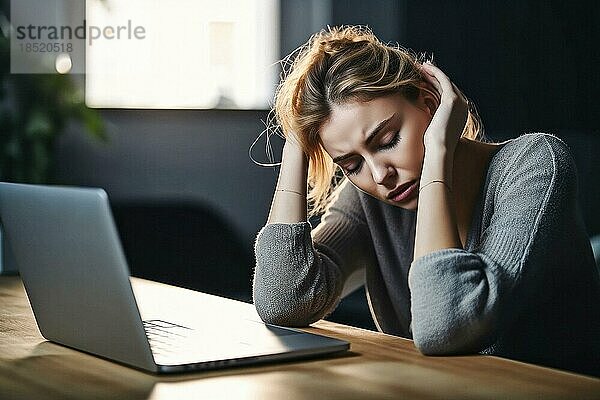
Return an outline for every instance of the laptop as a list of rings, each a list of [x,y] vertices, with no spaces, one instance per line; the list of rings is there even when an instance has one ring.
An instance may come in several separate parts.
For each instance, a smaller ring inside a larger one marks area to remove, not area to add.
[[[106,192],[99,188],[0,183],[0,220],[19,271],[40,332],[47,340],[140,369],[156,373],[168,373],[238,366],[318,356],[348,350],[350,346],[348,342],[302,331],[263,323],[252,304],[137,278],[131,279]]]

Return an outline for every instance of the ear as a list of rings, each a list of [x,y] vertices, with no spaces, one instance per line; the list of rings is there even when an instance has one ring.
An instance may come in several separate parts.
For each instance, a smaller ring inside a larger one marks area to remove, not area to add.
[[[433,88],[428,85],[429,84],[424,83],[421,87],[419,97],[419,103],[424,111],[427,111],[432,118],[440,104],[439,96]]]

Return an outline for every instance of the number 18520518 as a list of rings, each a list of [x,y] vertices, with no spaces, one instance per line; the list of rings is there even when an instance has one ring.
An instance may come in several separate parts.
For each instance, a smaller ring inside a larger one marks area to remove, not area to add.
[[[34,42],[30,43],[20,43],[21,52],[34,53],[69,53],[73,51],[73,43],[49,42]]]

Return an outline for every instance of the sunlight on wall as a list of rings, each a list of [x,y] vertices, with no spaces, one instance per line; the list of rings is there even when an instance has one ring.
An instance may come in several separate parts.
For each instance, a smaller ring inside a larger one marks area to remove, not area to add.
[[[86,104],[91,107],[126,108],[216,108],[267,109],[273,94],[279,72],[276,64],[279,46],[278,27],[278,0],[179,0],[175,1],[153,0],[86,0],[86,19],[89,32],[86,48]]]

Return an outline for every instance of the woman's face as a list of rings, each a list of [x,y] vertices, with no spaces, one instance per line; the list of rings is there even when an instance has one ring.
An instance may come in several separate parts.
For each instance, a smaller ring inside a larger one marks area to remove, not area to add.
[[[417,209],[417,196],[424,155],[423,135],[437,107],[437,99],[421,89],[421,94],[414,104],[400,94],[396,94],[377,98],[368,102],[354,102],[334,106],[329,120],[322,125],[319,133],[324,147],[327,152],[342,169],[349,180],[361,190],[384,202],[399,207],[412,210]]]

